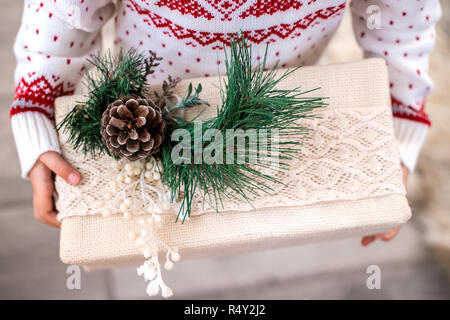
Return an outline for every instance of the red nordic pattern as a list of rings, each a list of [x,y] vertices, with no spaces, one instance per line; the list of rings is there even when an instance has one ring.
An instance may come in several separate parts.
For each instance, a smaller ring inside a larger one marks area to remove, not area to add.
[[[48,81],[46,77],[42,75],[32,81],[28,81],[23,78],[21,79],[16,87],[15,92],[14,101],[18,101],[22,100],[24,104],[29,104],[32,106],[27,106],[13,105],[10,111],[10,117],[16,114],[29,111],[36,111],[42,113],[50,117],[54,116],[52,111],[55,98],[59,96],[73,94],[74,90],[64,90],[64,86],[62,82],[59,83],[54,86]],[[55,81],[60,80],[56,77],[53,77]]]
[[[403,103],[391,96],[391,101],[393,113],[394,117],[406,119],[422,123],[430,126],[431,124],[427,114],[425,112],[425,101],[423,101],[421,108],[418,110],[414,109],[412,106],[403,104]]]
[[[199,31],[186,28],[176,24],[169,20],[141,6],[134,0],[128,0],[127,7],[131,10],[136,12],[144,17],[143,21],[149,25],[153,25],[157,28],[164,29],[164,33],[179,40],[185,40],[186,44],[194,46],[199,45],[203,46],[214,45],[213,49],[220,49],[225,45],[229,46],[229,37],[232,33],[218,33]],[[345,7],[345,2],[337,6],[333,6],[319,10],[306,16],[291,24],[282,24],[273,26],[265,29],[247,30],[242,31],[247,40],[252,43],[259,44],[265,42],[273,42],[277,39],[285,39],[291,37],[300,35],[299,31],[307,29],[311,25],[318,20],[326,20],[331,17],[341,14]]]
[[[301,1],[291,0],[282,1],[274,0],[257,0],[251,7],[247,9],[238,16],[241,18],[246,18],[250,16],[259,17],[266,14],[271,15],[277,12],[282,12],[286,11],[290,9],[299,9],[302,5]]]
[[[221,20],[224,21],[230,21],[232,20],[230,16],[246,2],[248,0],[206,0],[208,3],[222,15]]]
[[[215,17],[203,7],[195,0],[159,0],[155,5],[159,7],[168,7],[169,9],[178,11],[184,15],[189,14],[196,18],[203,17],[209,20],[213,19]]]

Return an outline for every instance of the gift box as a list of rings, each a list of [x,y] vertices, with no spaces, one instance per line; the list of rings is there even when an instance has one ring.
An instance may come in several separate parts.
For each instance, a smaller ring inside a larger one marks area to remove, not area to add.
[[[300,119],[301,125],[311,129],[309,136],[303,140],[299,153],[289,163],[289,171],[279,171],[274,177],[283,183],[271,185],[273,192],[253,199],[251,204],[237,198],[226,199],[219,213],[199,198],[194,203],[190,220],[175,223],[176,214],[162,214],[161,227],[155,230],[162,242],[178,248],[184,259],[228,254],[276,247],[347,236],[366,235],[382,232],[405,223],[411,216],[403,184],[399,155],[394,134],[387,71],[384,60],[378,59],[367,59],[359,62],[300,68],[278,85],[279,89],[291,89],[300,86],[304,91],[320,87],[320,89],[306,95],[328,97],[328,107],[316,110],[317,117]],[[71,147],[64,132],[60,129],[59,136],[63,157],[81,173],[82,180],[78,186],[72,186],[57,177],[55,186],[59,196],[56,204],[61,222],[60,257],[64,263],[80,265],[90,269],[130,265],[136,265],[144,260],[141,251],[128,235],[139,230],[139,220],[143,213],[138,202],[129,220],[116,212],[104,217],[101,207],[96,205],[106,193],[116,192],[110,184],[118,174],[117,161],[107,155],[91,156],[82,154]],[[216,77],[182,80],[175,89],[175,93],[182,97],[190,83],[202,83],[202,98],[210,103],[212,107],[205,108],[199,117],[206,119],[216,114],[216,106],[221,104],[218,88],[220,79]],[[57,124],[84,97],[75,95],[58,98],[55,104],[55,115]],[[184,116],[191,120],[204,108],[195,107],[186,111]],[[157,91],[160,86],[152,84],[152,89]],[[156,182],[155,187],[162,187]],[[110,201],[114,204],[114,196]]]

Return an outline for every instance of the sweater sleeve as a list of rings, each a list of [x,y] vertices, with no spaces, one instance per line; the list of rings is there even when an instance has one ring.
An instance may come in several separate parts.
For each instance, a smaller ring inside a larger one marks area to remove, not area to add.
[[[362,0],[353,0],[351,4],[353,27],[357,41],[364,51],[365,57],[383,57],[387,63],[390,81],[391,100],[394,118],[394,129],[398,143],[401,160],[410,172],[414,169],[419,152],[424,142],[430,122],[425,110],[425,97],[432,90],[433,84],[428,74],[429,62],[429,55],[434,48],[435,40],[435,24],[442,14],[438,0],[397,0],[393,1],[379,0],[373,0],[369,2]]]
[[[55,98],[62,95],[72,94],[85,68],[86,58],[91,55],[98,53],[101,47],[101,26],[114,14],[115,8],[111,0],[68,0],[62,1],[46,0],[25,0],[21,26],[18,32],[14,46],[17,63],[15,74],[16,90],[10,113],[12,129],[18,152],[22,171],[22,177],[26,177],[40,155],[45,152],[52,151],[60,152],[57,135],[54,123],[54,112],[53,107]]]

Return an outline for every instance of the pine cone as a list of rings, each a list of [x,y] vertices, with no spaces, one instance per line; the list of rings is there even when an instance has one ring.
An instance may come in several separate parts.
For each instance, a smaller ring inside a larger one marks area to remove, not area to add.
[[[164,138],[164,133],[165,123],[162,117],[161,110],[156,106],[152,100],[148,99],[129,97],[122,97],[109,105],[102,115],[101,126],[101,133],[103,142],[113,154],[119,157],[124,157],[132,161],[138,160],[156,154],[160,148]]]

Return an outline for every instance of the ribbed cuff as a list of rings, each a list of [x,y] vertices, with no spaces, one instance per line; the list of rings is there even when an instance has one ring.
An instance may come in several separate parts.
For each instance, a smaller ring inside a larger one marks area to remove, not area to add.
[[[11,124],[16,146],[19,156],[23,178],[27,178],[30,171],[41,154],[48,151],[54,151],[60,153],[60,150],[57,133],[55,126],[51,120],[43,114],[39,112],[24,112],[13,115],[11,119]]]
[[[429,126],[420,122],[409,120],[407,119],[394,117],[394,129],[396,138],[397,138],[400,155],[401,160],[410,172],[414,170],[418,156],[426,137]]]

